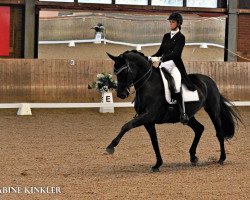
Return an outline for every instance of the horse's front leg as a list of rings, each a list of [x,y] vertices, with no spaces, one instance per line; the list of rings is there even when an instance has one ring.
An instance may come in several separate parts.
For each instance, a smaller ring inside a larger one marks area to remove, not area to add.
[[[158,172],[159,170],[159,168],[162,164],[163,163],[159,147],[156,131],[155,126],[155,124],[147,124],[149,125],[145,125],[145,127],[148,132],[150,136],[151,141],[153,146],[153,148],[155,152],[156,158],[156,162],[155,166],[152,167],[152,171],[154,172]]]
[[[148,117],[149,118],[147,114],[144,114],[140,115],[123,125],[119,133],[115,139],[114,138],[110,144],[106,149],[106,150],[109,154],[113,154],[115,150],[116,145],[117,146],[124,135],[124,134],[133,128],[140,126],[144,124],[148,121]]]

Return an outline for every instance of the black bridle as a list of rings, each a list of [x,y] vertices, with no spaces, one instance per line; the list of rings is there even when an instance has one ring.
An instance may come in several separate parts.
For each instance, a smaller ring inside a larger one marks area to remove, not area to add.
[[[125,64],[119,69],[118,70],[114,69],[114,73],[116,76],[122,72],[122,71],[127,70],[127,78],[126,83],[119,83],[122,85],[126,85],[127,88],[130,89],[130,87],[134,86],[134,87],[149,74],[149,75],[143,83],[134,90],[138,91],[141,87],[142,88],[145,83],[147,82],[150,77],[152,73],[152,67],[150,67],[148,71],[141,77],[138,80],[134,81],[133,73],[130,67],[129,62],[125,62],[127,63]],[[128,75],[130,75],[131,79],[130,80]]]

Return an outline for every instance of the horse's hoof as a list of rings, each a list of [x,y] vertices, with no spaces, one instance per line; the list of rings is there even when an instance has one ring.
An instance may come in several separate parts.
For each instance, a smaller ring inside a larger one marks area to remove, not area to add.
[[[220,160],[217,162],[221,165],[224,165],[224,160]]]
[[[106,151],[108,154],[113,154],[115,152],[115,148],[113,147],[108,147],[107,146]]]
[[[196,166],[199,160],[199,158],[195,156],[194,158],[190,158],[192,159],[190,160],[192,165],[195,166]]]
[[[152,167],[151,170],[153,172],[160,172],[160,171],[158,167]]]

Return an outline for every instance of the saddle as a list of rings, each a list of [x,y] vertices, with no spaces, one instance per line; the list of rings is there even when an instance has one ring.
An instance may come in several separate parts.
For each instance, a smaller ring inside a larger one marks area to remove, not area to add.
[[[160,71],[164,87],[166,101],[170,104],[174,104],[178,103],[171,97],[174,97],[174,91],[175,89],[173,77],[168,73],[166,72],[165,74],[161,69]],[[199,101],[199,97],[198,92],[197,90],[193,91],[189,90],[188,89],[185,84],[181,84],[182,86],[182,93],[183,101],[186,102],[192,102]],[[163,69],[164,71],[164,68]]]

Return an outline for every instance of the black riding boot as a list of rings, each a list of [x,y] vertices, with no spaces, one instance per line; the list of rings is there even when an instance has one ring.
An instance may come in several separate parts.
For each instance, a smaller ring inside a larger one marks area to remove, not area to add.
[[[188,123],[189,119],[188,115],[185,113],[185,108],[183,108],[184,104],[181,92],[177,93],[175,95],[177,102],[179,106],[180,114],[180,122],[185,125]]]

